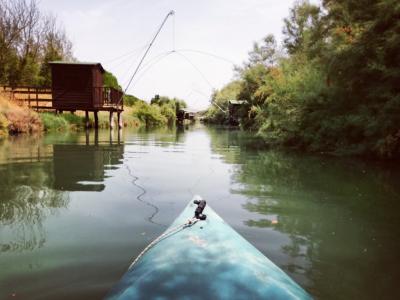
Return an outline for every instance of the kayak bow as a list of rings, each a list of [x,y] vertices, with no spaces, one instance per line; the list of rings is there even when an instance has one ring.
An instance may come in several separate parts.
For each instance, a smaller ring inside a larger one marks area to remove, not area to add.
[[[308,294],[279,268],[227,224],[208,205],[200,214],[206,220],[193,219],[194,212],[198,206],[191,201],[181,214],[160,238],[147,248],[144,254],[135,261],[120,281],[111,291],[106,299],[312,299]],[[201,201],[200,196],[195,196],[194,200]]]

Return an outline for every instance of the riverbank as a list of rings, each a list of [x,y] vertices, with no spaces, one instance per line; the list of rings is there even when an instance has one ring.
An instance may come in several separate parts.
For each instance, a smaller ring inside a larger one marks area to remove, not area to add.
[[[84,112],[80,111],[73,114],[68,112],[57,114],[50,112],[43,112],[39,113],[32,110],[26,106],[20,106],[13,102],[5,94],[0,94],[0,137],[24,133],[35,133],[45,131],[56,131],[79,130],[85,129],[85,117]],[[154,102],[150,104],[144,101],[139,100],[129,103],[129,106],[125,106],[122,115],[123,127],[144,127],[148,128],[174,126],[177,112],[180,108],[186,105],[180,100],[163,97],[161,102]],[[110,128],[108,112],[99,112],[99,128]],[[89,126],[94,128],[94,120],[92,116],[89,119]]]
[[[284,21],[283,32],[283,41],[280,46],[273,35],[268,35],[260,42],[255,42],[247,60],[242,65],[237,67],[235,80],[213,94],[212,99],[213,106],[205,113],[205,119],[213,123],[226,124],[235,119],[243,129],[254,133],[271,146],[287,147],[314,153],[328,153],[341,156],[361,156],[365,158],[392,159],[400,159],[400,106],[399,87],[400,75],[398,64],[400,57],[400,40],[398,16],[400,7],[395,7],[391,1],[381,1],[375,0],[366,5],[349,6],[341,2],[334,5],[329,1],[325,1],[321,4],[312,4],[307,1],[297,1],[290,10],[289,15]],[[244,100],[240,105],[232,106],[228,99]]]
[[[84,112],[78,112],[74,114],[67,112],[61,114],[47,113],[39,113],[39,115],[43,124],[43,129],[46,131],[50,131],[81,130],[85,129],[85,116]],[[143,122],[134,115],[134,108],[130,107],[125,107],[122,113],[123,127],[138,127],[143,126]],[[109,116],[108,112],[98,112],[99,122],[99,128],[110,128]],[[89,118],[89,127],[94,128],[94,119],[91,115]]]
[[[43,124],[39,114],[33,111],[26,107],[20,106],[8,100],[5,96],[0,94],[0,138],[11,134],[30,133],[39,132],[43,130]]]

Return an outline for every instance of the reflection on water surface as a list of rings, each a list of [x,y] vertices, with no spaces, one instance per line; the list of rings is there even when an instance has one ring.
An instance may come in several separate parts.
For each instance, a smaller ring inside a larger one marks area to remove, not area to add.
[[[15,137],[0,142],[0,298],[17,297],[34,299],[101,298],[121,276],[134,256],[170,224],[194,194],[201,194],[216,211],[241,234],[318,299],[391,298],[399,294],[396,284],[400,278],[396,259],[400,251],[398,210],[400,203],[399,171],[394,164],[388,165],[273,151],[262,150],[254,139],[242,132],[200,127],[181,129],[148,131],[125,130],[121,133],[104,131],[85,133],[60,133],[37,137]]]

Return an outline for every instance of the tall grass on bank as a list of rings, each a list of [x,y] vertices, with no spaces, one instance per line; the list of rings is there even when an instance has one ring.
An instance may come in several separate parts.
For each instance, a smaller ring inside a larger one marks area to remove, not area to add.
[[[53,131],[60,130],[58,131],[71,130],[81,130],[85,128],[85,113],[82,111],[80,111],[75,114],[67,113],[59,114],[57,115],[53,113],[40,113],[40,116],[44,125],[44,131]],[[125,107],[122,113],[123,127],[139,127],[144,124],[133,114],[134,109],[131,107]],[[99,120],[98,124],[99,128],[110,128],[109,116],[109,112],[99,112],[98,115]],[[90,113],[89,122],[89,127],[94,128],[94,119],[93,114]],[[115,116],[115,122],[117,121]],[[116,122],[114,126],[117,126]]]
[[[40,116],[44,126],[44,130],[46,131],[59,130],[66,130],[70,128],[70,124],[64,117],[64,115],[58,115],[51,113],[41,113]]]
[[[27,133],[46,131],[83,130],[85,127],[85,114],[82,110],[74,114],[69,113],[57,114],[46,112],[38,113],[25,106],[19,106],[13,102],[5,95],[0,95],[0,137],[10,134]],[[164,104],[160,105],[154,104],[149,104],[143,101],[138,101],[131,106],[125,106],[122,116],[123,127],[160,127],[174,124],[176,117],[175,106],[171,104]],[[99,112],[99,128],[109,128],[109,112]],[[92,113],[90,113],[89,126],[94,128],[94,118]],[[115,116],[115,122],[117,121]]]

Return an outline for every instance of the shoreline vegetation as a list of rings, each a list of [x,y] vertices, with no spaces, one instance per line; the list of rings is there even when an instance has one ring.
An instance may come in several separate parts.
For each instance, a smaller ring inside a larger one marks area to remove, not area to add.
[[[212,105],[203,114],[202,118],[206,123],[222,125],[229,123],[229,100],[245,100],[235,114],[241,130],[252,132],[267,147],[279,147],[317,153],[333,154],[339,156],[357,156],[365,158],[400,159],[400,25],[400,5],[397,0],[325,0],[316,5],[304,0],[299,0],[291,8],[283,26],[283,41],[280,46],[273,35],[268,35],[260,42],[255,42],[246,62],[235,68],[235,79],[219,90],[215,90],[212,95]],[[36,1],[17,0],[13,1],[0,0],[0,29],[6,34],[0,34],[0,86],[50,86],[51,80],[48,62],[55,60],[75,61],[72,50],[72,44],[54,16],[39,11]],[[18,107],[0,95],[0,136],[41,131],[79,129],[83,127],[83,115],[79,112],[74,115],[67,113],[58,115],[34,112],[25,107]],[[122,116],[125,126],[138,126],[155,127],[175,124],[177,110],[187,106],[182,100],[156,96],[148,103],[130,95],[124,95],[125,110]],[[121,89],[115,76],[107,71],[103,85]],[[99,113],[100,127],[108,126],[108,114]],[[12,28],[6,24],[16,24]]]
[[[52,112],[37,112],[32,110],[26,106],[20,106],[13,102],[4,95],[0,94],[0,138],[10,135],[14,135],[22,133],[35,133],[45,131],[84,130],[85,126],[84,112],[77,112],[74,114],[67,112],[60,114],[56,114]],[[150,104],[142,100],[137,99],[132,96],[127,96],[131,98],[125,106],[122,114],[122,118],[124,127],[146,127],[148,128],[166,126],[173,126],[175,123],[177,111],[182,108],[186,107],[185,101],[173,98],[155,96],[152,100]],[[109,128],[109,116],[107,112],[99,112],[99,128]],[[94,120],[90,117],[90,127],[94,126]]]
[[[278,45],[273,35],[266,36],[261,43],[255,43],[247,61],[241,66],[237,66],[234,80],[212,94],[212,102],[216,103],[205,112],[203,117],[206,122],[216,124],[229,124],[229,116],[218,108],[218,106],[228,110],[228,99],[246,100],[246,104],[239,109],[237,116],[240,127],[244,130],[253,132],[268,146],[290,148],[302,151],[331,154],[341,156],[358,156],[366,158],[391,159],[400,159],[400,21],[400,2],[393,0],[324,0],[321,5],[315,5],[307,1],[297,1],[290,10],[289,15],[284,21],[282,45]]]
[[[47,14],[39,10],[37,1],[18,0],[12,1],[0,0],[0,86],[27,86],[44,87],[51,86],[51,74],[49,66],[49,61],[77,61],[73,54],[73,46],[66,34],[64,29],[59,23],[54,15]],[[78,130],[84,128],[84,112],[56,114],[52,113],[38,113],[25,106],[19,106],[10,100],[6,94],[0,94],[0,138],[9,134],[30,133],[55,130]],[[124,126],[140,126],[153,127],[170,125],[175,124],[177,111],[187,106],[183,100],[157,96],[152,99],[150,104],[132,95],[124,95],[124,111],[122,115]],[[106,72],[104,76],[104,86],[122,90],[113,74]],[[109,127],[108,113],[104,112],[99,112],[99,127]],[[92,126],[94,122],[91,118],[90,122]]]

